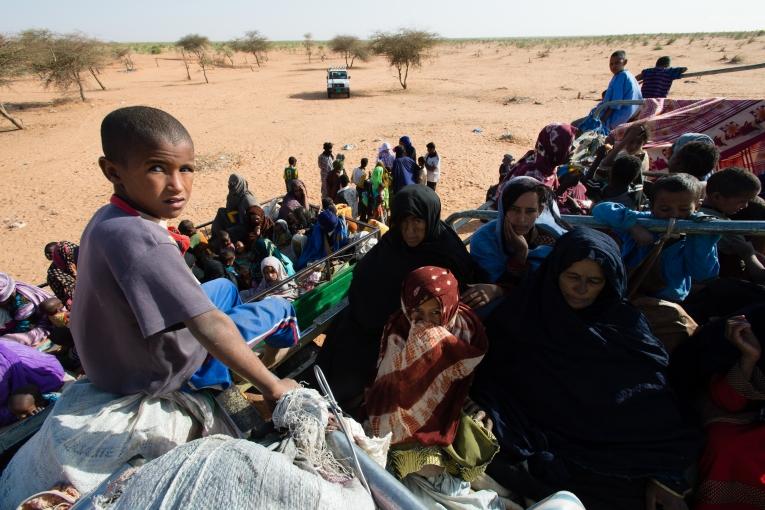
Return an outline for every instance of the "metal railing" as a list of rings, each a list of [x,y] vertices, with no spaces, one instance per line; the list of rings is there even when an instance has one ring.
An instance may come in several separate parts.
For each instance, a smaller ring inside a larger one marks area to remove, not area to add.
[[[310,263],[303,269],[297,272],[293,275],[279,282],[275,285],[247,299],[247,302],[257,301],[265,297],[279,288],[289,283],[309,275],[315,271],[317,267],[324,265],[327,270],[332,261],[345,257],[352,257],[356,250],[351,251],[351,249],[371,239],[372,236],[380,238],[380,229],[369,224],[356,220],[348,220],[353,222],[366,229],[371,229],[363,235],[347,244],[338,250],[317,261]]]
[[[627,105],[637,105],[641,106],[644,104],[644,100],[617,100],[600,103],[594,110],[593,114],[596,118],[600,118],[601,113],[607,108],[624,106]]]
[[[674,231],[679,233],[698,234],[733,234],[765,236],[765,221],[737,221],[721,220],[708,216],[704,216],[697,219],[687,220],[678,220],[675,224]],[[491,221],[497,218],[497,211],[480,209],[461,211],[452,214],[444,221],[452,227],[460,220],[470,219]],[[562,219],[571,225],[603,229],[611,228],[606,224],[599,222],[592,216],[572,215],[562,215]],[[638,218],[636,224],[644,227],[650,231],[662,233],[667,231],[668,221],[650,218]]]

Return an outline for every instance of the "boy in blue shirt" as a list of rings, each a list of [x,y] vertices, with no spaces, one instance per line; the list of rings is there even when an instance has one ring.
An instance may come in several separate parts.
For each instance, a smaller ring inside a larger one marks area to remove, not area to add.
[[[640,267],[647,275],[637,292],[642,296],[632,302],[644,312],[654,333],[665,345],[670,352],[695,331],[697,325],[679,305],[688,296],[693,280],[702,281],[717,277],[719,272],[717,246],[720,236],[704,234],[682,234],[666,242],[658,258],[651,268]],[[640,212],[632,210],[621,204],[602,202],[594,207],[593,216],[616,231],[621,239],[623,257],[627,270],[632,274],[648,257],[659,237],[636,223],[638,218],[675,219],[690,219],[698,216],[696,209],[701,194],[701,184],[694,176],[680,173],[660,178],[652,185],[650,211]]]
[[[618,100],[639,100],[643,98],[638,84],[634,76],[625,68],[628,62],[625,51],[620,50],[613,53],[609,61],[609,67],[613,75],[601,103]],[[610,131],[620,125],[629,121],[639,109],[640,105],[625,105],[614,107],[608,107],[600,114],[600,119],[606,129]]]

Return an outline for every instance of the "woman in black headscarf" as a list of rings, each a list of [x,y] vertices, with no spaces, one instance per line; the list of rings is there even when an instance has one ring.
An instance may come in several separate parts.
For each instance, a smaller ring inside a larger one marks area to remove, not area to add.
[[[618,246],[610,237],[595,230],[580,228],[563,235],[539,269],[527,279],[523,287],[499,306],[486,322],[491,347],[478,371],[472,391],[474,399],[487,410],[493,420],[503,455],[493,466],[490,473],[501,483],[513,485],[512,466],[526,460],[531,481],[510,488],[535,499],[557,490],[574,491],[589,510],[653,508],[647,501],[659,501],[669,508],[683,508],[682,499],[671,492],[682,493],[683,471],[694,462],[698,450],[698,433],[686,426],[666,380],[668,356],[661,343],[654,337],[643,314],[626,301],[626,275]]]
[[[228,192],[225,208],[219,209],[212,226],[213,236],[218,235],[220,231],[224,230],[228,231],[233,241],[245,241],[248,233],[248,208],[258,205],[257,199],[252,192],[249,191],[248,184],[245,178],[239,174],[232,173],[229,177],[228,184]]]
[[[390,231],[356,264],[348,296],[349,304],[328,334],[317,361],[327,377],[335,395],[342,404],[359,404],[354,398],[360,396],[364,388],[374,379],[382,332],[385,324],[392,314],[400,308],[401,285],[406,275],[413,270],[425,266],[435,266],[448,269],[456,276],[462,290],[475,281],[477,268],[457,234],[440,219],[441,205],[437,194],[427,186],[409,185],[398,192],[393,199]]]

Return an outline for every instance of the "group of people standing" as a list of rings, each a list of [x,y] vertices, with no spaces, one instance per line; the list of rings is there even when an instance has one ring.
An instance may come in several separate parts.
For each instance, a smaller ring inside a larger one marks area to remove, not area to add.
[[[418,157],[417,152],[409,136],[401,136],[398,146],[392,147],[387,141],[381,144],[374,159],[375,165],[369,170],[369,158],[361,158],[359,166],[349,173],[345,168],[345,154],[334,156],[332,142],[325,142],[322,153],[318,156],[322,199],[331,199],[334,203],[348,205],[351,209],[353,217],[366,222],[370,219],[386,222],[390,209],[390,201],[393,195],[405,186],[411,184],[423,184],[435,190],[441,176],[441,159],[433,142],[429,142],[426,146],[427,153]],[[287,174],[285,169],[285,181]]]

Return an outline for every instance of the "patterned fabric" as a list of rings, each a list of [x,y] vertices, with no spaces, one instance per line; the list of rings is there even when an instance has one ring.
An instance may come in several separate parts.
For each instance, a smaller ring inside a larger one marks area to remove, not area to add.
[[[712,98],[697,100],[646,99],[635,122],[644,124],[649,134],[649,141],[644,147],[650,158],[650,168],[657,171],[666,170],[668,166],[669,150],[675,140],[685,133],[691,132],[708,134],[720,151],[719,168],[741,166],[750,169],[757,175],[765,173],[765,109],[765,100],[755,100]],[[631,124],[625,124],[614,130],[614,136],[619,140]]]
[[[459,291],[457,279],[447,270],[430,265],[411,272],[404,281],[401,299],[403,308],[390,319],[383,332],[376,379],[367,392],[367,407],[372,432],[378,437],[392,432],[392,444],[415,443],[426,446],[449,446],[454,441],[460,418],[460,413],[472,379],[472,373],[483,357],[488,347],[484,330],[478,319],[467,306],[459,303]],[[412,309],[432,297],[438,301],[441,311],[441,326],[412,321]]]
[[[526,153],[512,168],[509,174],[510,177],[527,176],[533,177],[554,189],[557,187],[557,177],[555,173],[556,167],[568,161],[577,130],[569,124],[549,124],[542,129],[538,136],[534,150]]]

